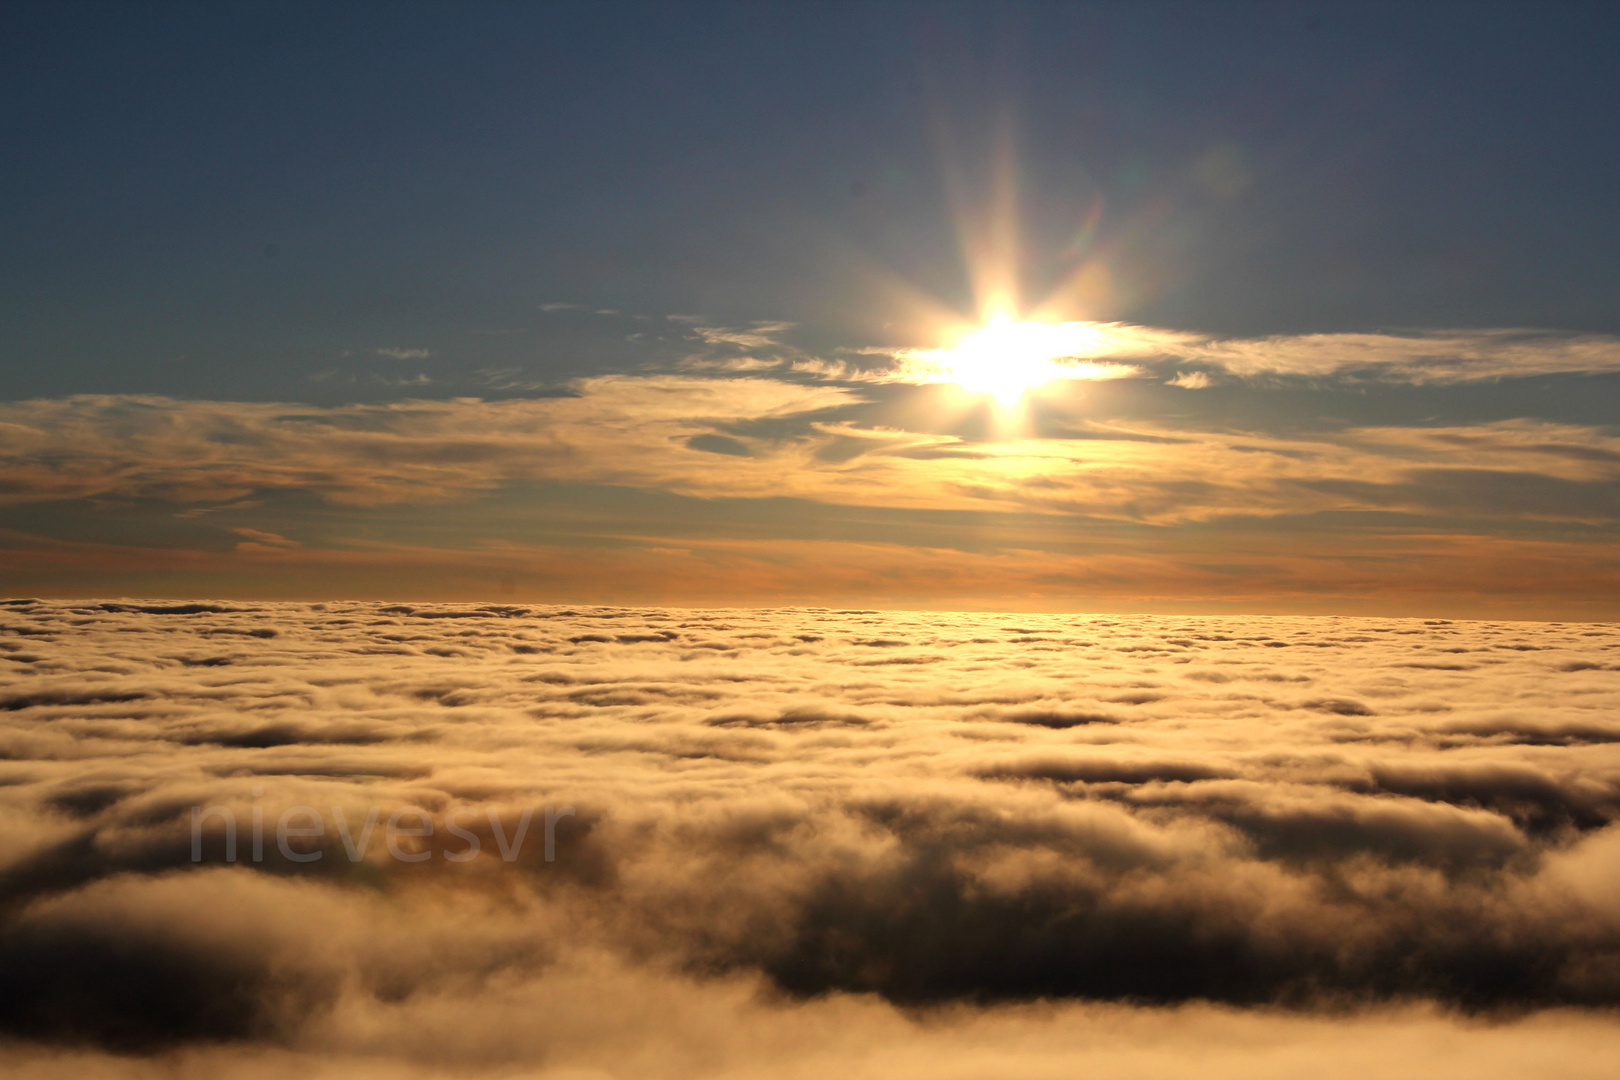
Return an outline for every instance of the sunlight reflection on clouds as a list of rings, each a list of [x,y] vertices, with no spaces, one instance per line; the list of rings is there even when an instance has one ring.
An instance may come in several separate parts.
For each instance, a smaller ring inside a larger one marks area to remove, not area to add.
[[[469,1069],[542,1059],[664,1076],[707,1054],[742,1072],[802,1055],[808,1031],[843,1029],[823,1052],[864,1069],[885,1044],[899,1075],[928,1070],[964,1031],[995,1052],[989,1074],[1097,1060],[1061,1031],[1153,1030],[1237,1024],[1264,1045],[1321,1049],[1356,1031],[1410,1039],[1426,1061],[1452,1024],[1428,1005],[1514,1012],[1619,1001],[1614,819],[1620,812],[1620,642],[1607,626],[1357,619],[1131,617],[350,604],[113,603],[8,603],[0,725],[5,970],[5,1023],[75,1043],[196,1049],[247,1075],[225,1047],[263,1040],[316,1066],[359,1053],[387,1074],[432,1059]],[[358,866],[330,838],[324,861],[288,866],[269,844],[265,863],[189,859],[189,806],[261,807],[270,822],[290,805],[397,808],[518,807],[566,803],[579,813],[558,830],[557,861],[396,864],[377,848]],[[1586,1054],[1609,1038],[1596,1016],[1550,1015],[1479,1038],[1508,1057],[1476,1065],[1485,1076],[1535,1045],[1573,1075],[1602,1075]],[[675,1047],[659,1065],[623,1058],[629,1027]],[[1184,1052],[1130,1050],[1150,1072]],[[1140,1004],[1213,1001],[1169,1014]],[[925,1009],[916,1026],[884,1002]],[[723,1034],[744,1017],[758,1039]]]

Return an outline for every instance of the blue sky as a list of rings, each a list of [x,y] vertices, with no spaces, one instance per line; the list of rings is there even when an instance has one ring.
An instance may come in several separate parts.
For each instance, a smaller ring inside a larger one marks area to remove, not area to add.
[[[1089,251],[1110,250],[1121,287],[1092,316],[1246,336],[1395,327],[1507,326],[1620,332],[1620,210],[1612,196],[1620,154],[1613,10],[1606,5],[125,5],[6,5],[4,78],[3,349],[12,396],[117,391],[319,401],[339,392],[308,377],[381,348],[432,350],[447,391],[478,365],[522,366],[545,378],[636,366],[650,357],[614,332],[543,317],[539,304],[567,302],[652,316],[691,313],[726,323],[791,320],[813,345],[909,344],[867,286],[871,274],[891,276],[965,312],[972,307],[946,187],[981,180],[994,138],[1010,128],[1023,193],[1026,283],[1036,293]]]

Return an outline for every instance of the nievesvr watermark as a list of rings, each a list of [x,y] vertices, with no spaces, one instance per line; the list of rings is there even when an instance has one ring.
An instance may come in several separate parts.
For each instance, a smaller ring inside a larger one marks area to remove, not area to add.
[[[326,850],[297,851],[291,841],[327,837],[326,820],[314,806],[296,805],[281,812],[273,831],[277,851],[290,863],[309,863],[322,859]],[[407,805],[392,810],[384,829],[385,848],[396,861],[415,863],[432,859],[432,850],[404,849],[401,839],[419,840],[435,835],[435,818],[423,808]],[[191,809],[191,862],[203,861],[203,824],[216,816],[224,825],[226,862],[237,862],[237,817],[231,807],[194,805]],[[381,816],[381,807],[371,806],[356,838],[342,806],[331,807],[335,830],[351,863],[363,861]],[[442,817],[446,831],[467,845],[462,850],[441,849],[444,860],[464,863],[478,857],[483,849],[480,835],[460,826],[469,814],[478,815],[478,807],[463,805],[450,808]],[[495,807],[483,810],[502,860],[515,862],[528,833],[536,807],[524,808],[509,838]],[[574,806],[544,807],[544,860],[555,861],[557,823],[563,818],[576,816]],[[265,838],[263,807],[253,806],[250,815],[251,862],[263,862]],[[262,794],[263,788],[254,787],[255,798]],[[404,823],[406,818],[416,819],[409,828]]]

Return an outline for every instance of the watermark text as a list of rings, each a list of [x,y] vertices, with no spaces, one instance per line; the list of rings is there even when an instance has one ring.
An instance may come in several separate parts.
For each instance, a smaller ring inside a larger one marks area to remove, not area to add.
[[[294,805],[283,810],[267,834],[263,806],[251,807],[246,841],[250,861],[264,862],[267,838],[271,840],[280,856],[291,863],[313,863],[337,849],[323,841],[335,835],[351,863],[366,859],[381,823],[382,849],[394,860],[407,863],[425,862],[438,855],[448,862],[463,863],[479,857],[490,840],[503,862],[517,862],[538,810],[542,812],[543,861],[555,862],[558,822],[576,815],[574,806],[524,808],[515,820],[492,807],[454,806],[437,819],[425,809],[409,805],[397,807],[383,820],[383,808],[373,805],[362,820],[351,821],[344,807],[333,806],[329,816],[308,805]],[[238,862],[238,818],[234,809],[221,805],[191,807],[191,861],[203,862],[206,827],[210,837],[222,832],[224,862]]]

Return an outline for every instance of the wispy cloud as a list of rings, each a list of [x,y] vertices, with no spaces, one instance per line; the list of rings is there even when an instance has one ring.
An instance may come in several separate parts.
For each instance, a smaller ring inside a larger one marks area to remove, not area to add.
[[[1189,342],[1174,353],[1178,358],[1203,361],[1241,378],[1269,375],[1319,377],[1346,376],[1418,383],[1447,383],[1558,374],[1588,374],[1620,371],[1620,338],[1506,329],[1388,334],[1323,334]]]
[[[513,484],[548,482],[618,484],[705,498],[790,496],[835,504],[946,510],[996,509],[1161,524],[1390,508],[1488,518],[1610,522],[1620,517],[1620,436],[1589,426],[1522,420],[1441,427],[1356,427],[1286,435],[1074,417],[1066,438],[1015,436],[970,443],[955,435],[872,426],[853,419],[864,399],[854,389],[753,377],[718,378],[606,376],[579,382],[574,396],[538,399],[424,401],[317,408],[243,402],[188,402],[157,398],[87,397],[0,405],[0,459],[7,473],[2,499],[12,503],[109,496],[191,503],[237,500],[265,490],[305,490],[344,505],[385,505],[455,499]],[[693,438],[716,434],[748,450],[723,460],[691,448]]]
[[[695,325],[692,331],[708,345],[728,345],[748,349],[758,349],[780,345],[777,335],[794,325],[787,322],[763,322],[753,324],[746,328],[732,328]]]
[[[1194,365],[1194,370],[1175,372],[1170,384],[1190,388],[1205,386],[1212,372],[1241,380],[1292,378],[1437,384],[1550,375],[1620,372],[1620,337],[1511,329],[1285,335],[1256,338],[1226,338],[1120,323],[1068,323],[1049,326],[1054,363],[1071,369],[1073,378],[1125,377],[1177,365]],[[923,383],[949,380],[952,366],[951,349],[869,349],[847,359],[803,358],[794,367],[807,373],[838,380]]]
[[[373,350],[377,355],[396,360],[418,360],[431,358],[432,354],[427,348],[408,348],[386,347]]]
[[[233,527],[229,530],[244,538],[244,543],[238,546],[238,551],[271,549],[272,550],[294,549],[301,548],[301,544],[275,533],[246,527]]]
[[[610,376],[582,381],[577,396],[539,399],[420,401],[324,408],[241,402],[185,402],[153,397],[85,397],[0,405],[0,458],[8,472],[3,498],[13,502],[113,494],[186,503],[236,499],[261,489],[304,489],[341,503],[372,506],[454,498],[507,483],[566,480],[687,488],[682,475],[710,494],[764,489],[778,473],[705,480],[693,459],[670,458],[670,445],[728,422],[768,420],[836,408],[858,400],[849,389],[766,380]]]

